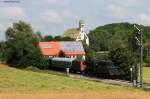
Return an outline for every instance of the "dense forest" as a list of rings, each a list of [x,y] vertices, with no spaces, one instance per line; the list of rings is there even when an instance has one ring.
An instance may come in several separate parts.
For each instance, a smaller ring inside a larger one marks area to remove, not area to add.
[[[124,45],[124,46],[128,46],[130,42],[129,42],[133,35],[137,32],[135,28],[134,29],[134,24],[126,23],[112,23],[114,24],[109,24],[102,26],[100,26],[95,29],[91,31],[90,31],[89,35],[90,41],[90,48],[97,52],[98,51],[108,51],[112,46],[116,46],[114,45],[120,43]],[[150,26],[136,25],[140,27],[139,28],[143,30],[144,36],[144,41],[145,45],[149,44],[150,38]]]
[[[37,45],[38,45],[39,41],[70,41],[74,40],[68,37],[54,36],[56,37],[54,37],[50,35],[46,36],[42,36],[40,31],[36,32],[34,32],[31,25],[27,23],[22,21],[17,21],[19,22],[13,23],[12,27],[8,27],[5,33],[6,40],[0,42],[0,62],[4,62],[10,65],[10,66],[14,66],[20,68],[25,68],[30,66],[34,66],[40,68],[40,69],[44,69],[48,68],[48,60],[45,60],[42,55],[40,49]]]

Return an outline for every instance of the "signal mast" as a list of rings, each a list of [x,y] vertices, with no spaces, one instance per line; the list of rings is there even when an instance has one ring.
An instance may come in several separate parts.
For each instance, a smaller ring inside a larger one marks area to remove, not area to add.
[[[76,39],[76,41],[84,41],[85,40],[87,46],[89,46],[89,38],[86,32],[85,31],[85,25],[83,20],[80,20],[79,22],[79,26],[80,32]]]

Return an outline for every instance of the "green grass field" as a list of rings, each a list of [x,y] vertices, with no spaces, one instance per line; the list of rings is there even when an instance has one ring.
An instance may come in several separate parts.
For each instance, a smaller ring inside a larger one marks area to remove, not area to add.
[[[66,77],[62,75],[58,75],[45,73],[41,73],[29,71],[21,70],[5,66],[0,65],[0,99],[49,99],[76,99],[150,99],[147,97],[150,97],[150,92],[148,91],[126,87],[114,85],[106,84],[98,82],[90,81],[79,79],[77,79]]]
[[[144,82],[149,83],[150,83],[150,67],[144,67],[143,72],[144,77],[143,78]]]
[[[123,89],[123,87],[111,85],[101,83],[90,81],[83,80],[70,78],[64,76],[60,76],[52,74],[40,73],[30,71],[26,71],[13,68],[7,67],[2,67],[4,68],[0,68],[0,90],[32,90],[30,91],[39,90],[79,90],[88,91],[92,90],[94,91],[101,90],[105,90],[112,89],[110,90],[116,89],[114,90],[120,89],[118,90]]]

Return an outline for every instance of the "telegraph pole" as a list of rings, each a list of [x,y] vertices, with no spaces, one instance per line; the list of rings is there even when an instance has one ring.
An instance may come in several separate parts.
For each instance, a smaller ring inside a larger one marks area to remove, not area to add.
[[[133,26],[138,30],[138,33],[140,35],[140,38],[139,39],[136,37],[136,39],[139,41],[140,44],[139,45],[140,45],[140,87],[143,87],[143,31],[138,28],[136,25]],[[140,40],[139,40],[140,39]]]
[[[141,38],[140,46],[141,50],[140,51],[141,56],[140,59],[140,75],[141,73],[140,77],[141,81],[140,79],[141,87],[143,87],[143,32],[141,30],[140,40]]]

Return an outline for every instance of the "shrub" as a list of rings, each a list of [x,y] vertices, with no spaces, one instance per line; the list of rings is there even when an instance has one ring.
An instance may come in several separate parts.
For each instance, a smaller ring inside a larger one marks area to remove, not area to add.
[[[112,49],[109,53],[109,59],[113,61],[116,66],[119,66],[120,71],[121,75],[121,79],[126,80],[130,80],[130,66],[134,64],[135,64],[135,59],[132,53],[126,48],[119,47],[117,48]]]
[[[12,66],[14,66],[20,68],[25,68],[29,66],[32,66],[37,67],[41,69],[45,69],[48,68],[48,61],[44,59],[38,46],[39,39],[34,35],[36,35],[33,31],[29,24],[28,24],[24,22],[20,21],[18,22],[13,24],[13,26],[8,28],[6,31],[6,39],[7,47],[6,54],[7,52],[6,58],[6,62]]]

